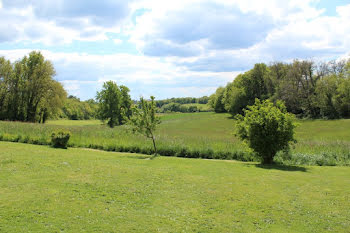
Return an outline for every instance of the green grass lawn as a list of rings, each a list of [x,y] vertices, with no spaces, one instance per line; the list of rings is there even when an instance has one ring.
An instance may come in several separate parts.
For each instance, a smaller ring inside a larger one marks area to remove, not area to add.
[[[49,148],[50,147],[16,143],[0,142],[0,232],[327,232],[350,232],[350,169],[346,167],[288,167],[270,166],[262,167],[254,163],[195,159],[186,159],[171,157],[159,157],[150,161],[148,156],[137,154],[127,154],[70,148],[66,150]]]
[[[235,121],[231,118],[229,114],[218,114],[210,112],[204,112],[200,113],[181,113],[165,114],[161,115],[162,123],[158,128],[157,133],[157,139],[158,147],[162,150],[172,150],[181,151],[182,147],[189,151],[196,150],[205,155],[211,149],[214,153],[213,157],[220,153],[245,154],[249,154],[249,148],[234,136]],[[123,126],[116,127],[112,129],[96,120],[90,121],[76,121],[61,120],[57,121],[50,121],[45,125],[15,122],[0,122],[0,134],[10,137],[14,135],[21,135],[22,139],[26,137],[35,138],[38,140],[49,142],[51,133],[54,129],[59,128],[69,129],[72,133],[70,141],[70,146],[83,147],[97,147],[107,149],[116,147],[131,148],[142,148],[149,151],[152,150],[152,142],[140,135],[134,135]],[[345,120],[319,120],[299,121],[299,125],[296,130],[296,137],[298,141],[292,148],[293,157],[289,163],[300,164],[325,164],[350,165],[350,119]]]

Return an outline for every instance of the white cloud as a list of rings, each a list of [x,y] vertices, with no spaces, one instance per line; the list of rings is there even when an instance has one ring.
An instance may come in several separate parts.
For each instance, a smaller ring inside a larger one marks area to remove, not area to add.
[[[126,1],[80,1],[69,1],[65,0],[51,1],[40,0],[38,1],[17,1],[7,0],[1,3],[0,12],[1,29],[0,36],[0,43],[5,41],[18,42],[28,41],[33,42],[41,42],[50,45],[55,45],[64,43],[68,44],[75,40],[80,41],[102,41],[108,39],[106,35],[107,32],[119,33],[121,25],[130,17],[130,10]]]
[[[297,58],[326,60],[349,53],[350,49],[349,39],[350,31],[349,26],[350,5],[337,7],[338,16],[324,16],[325,9],[317,9],[313,7],[318,0],[295,0],[289,1],[269,0],[265,1],[255,0],[240,1],[236,0],[227,1],[223,0],[212,1],[186,0],[169,2],[147,1],[139,2],[139,7],[149,7],[151,10],[138,17],[134,26],[130,26],[131,41],[137,45],[140,51],[153,56],[178,57],[172,62],[199,71],[231,71],[248,69],[258,62],[269,62],[278,60],[287,61]],[[235,14],[239,21],[243,28],[235,27]],[[189,44],[196,45],[198,48],[196,53]],[[251,23],[254,27],[248,28]]]
[[[113,39],[113,42],[118,45],[123,43],[124,42],[120,39]]]
[[[75,1],[59,0],[54,2],[19,0],[0,0],[0,42],[27,43],[28,49],[34,41],[54,46],[62,43],[69,44],[74,41],[97,41],[101,42],[117,37],[122,39],[112,39],[115,47],[124,49],[122,53],[98,55],[90,53],[75,53],[75,48],[71,46],[72,52],[62,53],[44,50],[43,54],[54,63],[58,73],[57,78],[65,83],[65,87],[72,93],[78,93],[84,98],[92,98],[104,81],[111,79],[130,87],[134,98],[142,94],[154,94],[159,98],[191,94],[195,96],[203,95],[233,79],[238,73],[251,68],[255,63],[262,62],[268,63],[275,60],[289,61],[295,58],[325,60],[348,56],[350,52],[350,4],[336,7],[337,16],[326,16],[323,9],[314,8],[316,0],[293,0],[289,1],[271,0],[204,0],[179,0],[175,1],[137,0],[131,2],[121,1],[103,1],[99,4],[93,1]],[[0,53],[13,60],[28,54],[31,50],[2,50]],[[128,53],[129,44],[137,46],[139,53]],[[112,47],[105,47],[106,52]],[[107,35],[112,32],[112,37]]]
[[[340,17],[348,19],[350,19],[350,4],[342,6],[340,6],[336,7],[336,9],[337,13],[341,16]]]
[[[171,97],[173,93],[176,96],[198,96],[209,95],[218,85],[224,85],[235,77],[240,72],[200,72],[188,70],[184,67],[179,67],[168,61],[165,61],[159,58],[125,54],[101,55],[91,55],[75,53],[57,53],[44,50],[41,51],[45,58],[52,61],[55,67],[57,75],[55,78],[63,83],[65,87],[70,94],[77,95],[83,99],[93,98],[102,85],[104,81],[112,80],[120,84],[128,86],[131,90],[131,94],[133,98],[137,98],[142,95],[155,95],[157,99]],[[0,50],[0,56],[4,56],[13,61],[17,60],[28,54],[31,50]]]

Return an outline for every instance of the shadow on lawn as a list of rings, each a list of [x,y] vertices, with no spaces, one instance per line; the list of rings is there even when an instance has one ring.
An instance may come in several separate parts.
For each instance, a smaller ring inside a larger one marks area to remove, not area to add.
[[[124,157],[135,159],[151,160],[153,160],[155,157],[152,155],[142,155],[136,154],[138,155],[134,154],[136,155],[128,155]]]
[[[255,164],[255,168],[256,167],[264,169],[272,169],[284,171],[296,171],[307,172],[307,168],[303,167],[296,166],[292,166],[276,164]]]

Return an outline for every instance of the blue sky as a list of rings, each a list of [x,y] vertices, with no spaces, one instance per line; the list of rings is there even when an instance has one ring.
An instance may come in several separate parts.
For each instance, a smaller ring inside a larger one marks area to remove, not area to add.
[[[34,50],[40,50],[46,58],[53,62],[57,74],[55,78],[63,83],[68,92],[83,99],[94,98],[104,81],[113,80],[120,84],[128,86],[134,99],[143,96],[155,95],[157,99],[176,97],[210,95],[218,87],[234,79],[236,75],[249,69],[257,62],[290,61],[297,59],[312,59],[316,61],[323,61],[350,57],[350,0],[292,0],[288,1],[272,0],[186,0],[168,1],[146,0],[77,0],[73,1],[65,0],[48,1],[44,0],[0,0],[0,55],[14,61]]]

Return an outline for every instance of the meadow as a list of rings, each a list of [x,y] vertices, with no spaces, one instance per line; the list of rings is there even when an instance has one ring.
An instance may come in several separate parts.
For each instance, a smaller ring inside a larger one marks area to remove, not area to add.
[[[188,104],[182,104],[182,106],[188,107],[193,106],[197,107],[197,109],[201,112],[208,112],[213,111],[213,110],[209,104],[203,104],[195,103],[192,103]]]
[[[56,149],[45,146],[6,142],[0,142],[0,232],[328,232],[350,232],[350,171],[348,167],[290,166],[281,166],[275,165],[263,166],[253,162],[247,162],[159,157],[152,159],[148,155],[108,152],[80,148]]]
[[[219,114],[211,112],[203,112],[201,113],[177,113],[161,115],[162,122],[159,126],[157,132],[157,141],[160,155],[169,156],[220,159],[234,159],[244,161],[258,161],[251,150],[234,135],[235,121],[227,114]],[[148,154],[153,152],[151,141],[140,135],[134,135],[128,130],[128,126],[119,126],[112,129],[96,120],[84,121],[56,120],[58,121],[50,121],[46,124],[38,124],[15,122],[0,122],[0,139],[4,141],[15,141],[36,144],[49,144],[51,132],[57,128],[68,129],[73,133],[68,146],[98,149],[110,151],[129,152]],[[280,153],[276,158],[277,162],[287,165],[350,165],[350,120],[345,118],[340,120],[299,120],[296,132],[297,143],[293,145],[290,153]]]

